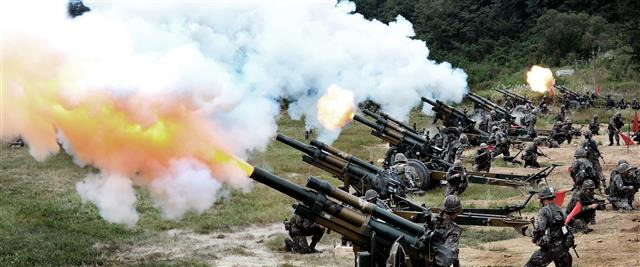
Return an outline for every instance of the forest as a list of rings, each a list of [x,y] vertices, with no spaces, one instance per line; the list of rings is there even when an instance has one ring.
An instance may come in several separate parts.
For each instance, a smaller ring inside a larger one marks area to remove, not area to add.
[[[369,19],[374,19],[387,23],[401,16],[413,23],[416,38],[425,41],[430,50],[430,58],[439,61],[447,61],[465,70],[469,75],[470,88],[484,88],[498,81],[504,81],[515,72],[519,72],[533,64],[539,64],[551,67],[576,66],[585,62],[608,59],[606,68],[611,71],[606,79],[613,81],[637,81],[640,68],[640,1],[633,0],[423,0],[354,0],[357,12]]]

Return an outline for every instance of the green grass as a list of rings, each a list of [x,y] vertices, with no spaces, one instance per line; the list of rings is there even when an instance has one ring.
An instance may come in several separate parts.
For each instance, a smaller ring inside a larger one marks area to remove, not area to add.
[[[473,247],[477,248],[481,244],[485,243],[498,241],[512,239],[520,237],[520,235],[516,232],[511,229],[491,229],[489,228],[480,230],[475,227],[468,227],[462,226],[460,245],[462,247]]]

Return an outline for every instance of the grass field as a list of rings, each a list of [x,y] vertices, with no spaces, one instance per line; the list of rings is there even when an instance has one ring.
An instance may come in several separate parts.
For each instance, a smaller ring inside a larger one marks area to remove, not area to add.
[[[159,210],[155,208],[146,190],[137,187],[138,200],[137,208],[141,218],[134,228],[109,223],[100,218],[98,209],[93,204],[83,204],[75,192],[75,184],[88,174],[97,170],[88,167],[82,168],[72,163],[70,156],[60,152],[43,162],[36,162],[28,153],[27,149],[13,150],[2,144],[0,162],[1,179],[0,204],[0,265],[95,265],[124,263],[114,259],[123,248],[154,241],[160,233],[170,229],[183,229],[201,233],[230,230],[232,226],[278,222],[289,217],[292,199],[260,184],[255,184],[248,192],[234,191],[202,214],[188,214],[179,221],[162,220]],[[250,160],[252,164],[262,167],[302,185],[308,175],[317,175],[339,185],[338,180],[330,177],[324,172],[301,161],[301,153],[278,142],[272,142],[265,152],[255,154]],[[344,130],[333,146],[367,160],[376,161],[382,158],[386,149],[382,141],[370,135],[368,128],[358,123],[351,123]],[[512,189],[472,184],[464,195],[464,201],[501,199],[517,196],[518,192]],[[303,122],[290,120],[286,115],[279,119],[279,132],[303,141]],[[442,206],[443,189],[435,189],[424,196],[414,198],[431,206]],[[199,259],[184,259],[166,262],[150,258],[140,262],[123,262],[127,264],[167,264],[172,265],[197,264]],[[411,118],[421,126],[431,122],[429,118],[414,111]]]

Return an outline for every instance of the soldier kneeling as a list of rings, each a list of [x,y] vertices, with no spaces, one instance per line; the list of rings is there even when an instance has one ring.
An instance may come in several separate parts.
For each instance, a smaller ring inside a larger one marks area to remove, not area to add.
[[[574,239],[572,234],[564,224],[566,216],[560,207],[554,204],[553,200],[555,196],[552,188],[548,187],[544,187],[538,194],[540,201],[543,206],[540,210],[534,229],[532,241],[541,248],[534,252],[525,266],[531,267],[546,266],[553,261],[557,267],[568,266],[572,266],[572,257],[568,250],[574,246]]]
[[[615,174],[615,176],[611,178],[611,184],[609,190],[609,199],[615,210],[620,209],[628,211],[633,209],[632,205],[635,194],[637,190],[636,186],[637,178],[631,173],[632,169],[627,163],[623,163],[619,165],[618,170]]]
[[[302,218],[300,215],[294,214],[290,220],[284,222],[285,228],[289,233],[291,239],[287,238],[285,240],[285,246],[287,251],[304,254],[320,252],[315,249],[315,247],[324,234],[324,227],[306,218]],[[307,236],[312,236],[311,243],[307,244]]]
[[[579,231],[585,234],[594,230],[590,228],[589,229],[588,224],[595,224],[596,210],[605,210],[604,202],[600,203],[594,196],[595,183],[591,180],[585,180],[582,184],[581,191],[576,191],[569,203],[566,209],[566,213],[569,214],[573,211],[577,204],[580,203],[581,208],[576,216],[572,218],[568,225],[577,231]]]
[[[468,178],[462,162],[461,160],[456,160],[453,165],[453,166],[449,168],[445,176],[446,182],[447,182],[447,186],[445,190],[445,196],[452,195],[460,195],[465,191],[468,186]]]

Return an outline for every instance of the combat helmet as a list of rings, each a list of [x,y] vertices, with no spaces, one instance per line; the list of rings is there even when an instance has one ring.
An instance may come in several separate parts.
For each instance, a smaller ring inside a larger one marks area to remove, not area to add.
[[[402,153],[397,153],[394,158],[394,162],[397,163],[406,163],[407,161],[407,160],[406,156]]]
[[[494,126],[490,129],[492,129],[492,132],[498,131],[500,128],[498,126]]]
[[[463,164],[461,160],[455,160],[453,166],[455,168],[463,168]]]
[[[548,187],[544,186],[538,193],[538,198],[542,200],[545,199],[554,199],[555,197],[555,193],[552,187]]]
[[[457,213],[461,211],[462,207],[461,202],[459,197],[455,195],[448,195],[445,199],[443,206],[443,210],[447,213]]]
[[[539,137],[535,137],[537,138],[534,138],[533,143],[537,145],[540,145],[543,141],[543,139]]]
[[[587,138],[591,138],[592,136],[592,132],[590,130],[586,130],[583,134],[583,136]]]
[[[624,173],[631,169],[630,168],[629,164],[625,163],[623,163],[618,166],[618,172],[620,173]]]
[[[593,181],[594,180],[588,179],[586,179],[583,183],[581,188],[584,189],[595,189],[595,185]]]
[[[574,157],[578,158],[579,157],[585,157],[587,156],[587,152],[586,151],[583,147],[579,147],[575,152]]]
[[[468,142],[468,138],[466,134],[461,134],[459,138],[459,141],[464,144],[467,144]]]
[[[615,115],[615,117],[620,118],[622,116],[620,112],[616,112]]]
[[[379,197],[378,193],[374,190],[372,189],[370,189],[366,191],[364,197],[366,201],[370,201]]]
[[[488,148],[487,144],[485,143],[481,143],[480,146],[481,149],[485,149]]]

